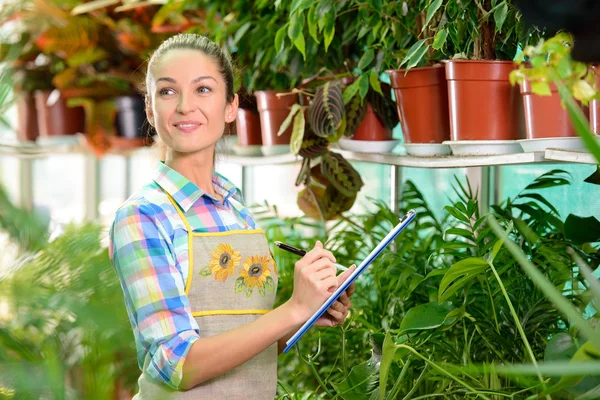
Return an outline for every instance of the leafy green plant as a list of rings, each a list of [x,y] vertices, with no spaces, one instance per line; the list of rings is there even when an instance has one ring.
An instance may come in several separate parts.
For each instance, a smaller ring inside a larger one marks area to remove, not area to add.
[[[1,226],[20,247],[23,255],[11,266],[3,266],[7,272],[0,282],[0,301],[7,309],[0,317],[0,368],[2,372],[0,397],[24,399],[55,398],[86,398],[95,399],[118,398],[134,390],[139,372],[128,318],[124,308],[120,284],[108,257],[108,251],[101,243],[102,227],[95,225],[67,226],[63,233],[49,241],[46,225],[38,221],[36,217],[7,203],[3,192]]]
[[[596,349],[589,344],[582,348],[580,325],[596,284],[591,273],[580,265],[599,265],[598,249],[588,244],[574,243],[565,233],[563,219],[539,191],[546,188],[570,184],[570,175],[557,169],[541,176],[520,193],[493,208],[493,214],[499,225],[491,224],[487,215],[481,215],[475,193],[466,185],[457,184],[458,202],[446,207],[449,218],[438,222],[414,186],[408,182],[402,207],[418,208],[421,219],[396,242],[394,250],[387,253],[358,280],[351,319],[334,335],[331,330],[311,332],[298,347],[305,365],[292,364],[280,375],[283,398],[300,398],[302,393],[330,398],[363,399],[424,398],[434,396],[453,398],[573,398],[587,391],[589,397],[597,384],[594,377],[581,378],[583,366],[595,365]],[[344,220],[333,228],[327,247],[333,249],[339,262],[348,263],[359,261],[398,218],[382,204],[372,215]],[[573,311],[565,318],[562,307],[524,270],[503,246],[516,242],[547,286],[553,289]],[[557,357],[571,359],[572,373],[562,364],[549,363]],[[314,375],[313,385],[299,383],[298,376]]]
[[[517,53],[518,47],[537,41],[543,34],[543,30],[525,25],[517,8],[508,0],[493,0],[460,2],[437,0],[427,1],[427,12],[422,30],[429,30],[429,35],[421,38],[412,45],[401,64],[406,64],[408,68],[418,65],[424,60],[428,60],[426,56],[436,50],[442,52],[446,58],[455,59],[512,60]]]

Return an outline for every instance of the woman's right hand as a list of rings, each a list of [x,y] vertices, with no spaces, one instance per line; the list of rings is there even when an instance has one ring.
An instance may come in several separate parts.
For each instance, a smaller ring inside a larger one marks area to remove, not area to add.
[[[338,281],[336,275],[335,258],[331,252],[324,249],[321,242],[317,241],[314,248],[310,251],[295,264],[294,279],[294,287],[290,302],[298,316],[304,322],[319,309],[330,295],[334,292],[338,285]]]

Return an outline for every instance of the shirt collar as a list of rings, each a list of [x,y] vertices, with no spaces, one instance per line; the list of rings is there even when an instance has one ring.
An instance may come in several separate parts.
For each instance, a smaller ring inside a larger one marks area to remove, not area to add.
[[[190,209],[195,202],[203,196],[205,196],[217,202],[216,199],[201,189],[188,179],[162,162],[159,162],[154,181],[177,202],[184,212]],[[213,170],[212,180],[215,191],[223,197],[223,202],[226,202],[230,197],[242,203],[241,191],[229,180],[217,172]]]

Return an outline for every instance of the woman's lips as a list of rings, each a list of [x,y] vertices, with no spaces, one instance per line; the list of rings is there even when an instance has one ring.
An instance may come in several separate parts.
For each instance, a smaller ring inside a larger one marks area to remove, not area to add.
[[[179,130],[186,133],[191,133],[198,129],[202,124],[200,122],[196,121],[181,121],[174,124],[174,126]]]

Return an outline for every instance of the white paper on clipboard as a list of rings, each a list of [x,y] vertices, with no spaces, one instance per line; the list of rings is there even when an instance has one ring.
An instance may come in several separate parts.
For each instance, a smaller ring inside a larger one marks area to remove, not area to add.
[[[415,217],[417,212],[410,210],[402,219],[371,252],[348,278],[336,290],[325,302],[286,343],[286,347],[282,352],[287,353],[294,345],[337,299],[355,280],[381,253]]]

